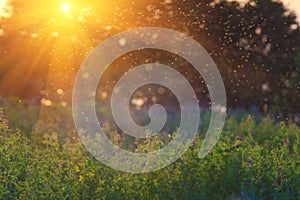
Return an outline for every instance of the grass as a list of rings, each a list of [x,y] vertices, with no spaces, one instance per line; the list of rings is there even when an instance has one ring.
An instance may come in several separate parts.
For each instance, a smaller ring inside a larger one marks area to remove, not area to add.
[[[191,147],[181,158],[165,168],[154,172],[142,174],[135,174],[116,171],[107,167],[91,157],[78,140],[72,126],[67,123],[70,119],[68,107],[56,105],[44,108],[45,115],[38,121],[36,117],[42,110],[35,105],[24,102],[18,104],[18,100],[2,101],[5,114],[1,113],[0,118],[0,199],[300,199],[300,158],[299,154],[300,142],[300,128],[293,124],[275,123],[267,117],[261,119],[257,121],[251,116],[237,117],[229,116],[224,130],[219,141],[211,153],[203,159],[199,159],[197,155],[201,145],[202,137],[198,136]],[[160,143],[135,143],[137,148],[143,149],[152,148]],[[128,142],[128,138],[122,137],[119,142],[125,147]],[[208,115],[203,116],[203,128],[208,121]]]

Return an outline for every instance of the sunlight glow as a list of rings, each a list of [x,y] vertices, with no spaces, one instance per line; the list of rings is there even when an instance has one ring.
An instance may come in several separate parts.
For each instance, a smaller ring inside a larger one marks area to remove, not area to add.
[[[71,8],[71,5],[68,3],[63,3],[61,6],[61,11],[66,12],[64,13],[70,12]]]
[[[11,17],[13,11],[13,7],[11,5],[11,1],[9,0],[0,0],[0,21],[3,18],[7,18]]]
[[[96,44],[88,32],[88,28],[94,29],[93,22],[98,27],[106,27],[106,30],[110,30],[117,25],[111,24],[111,16],[113,16],[114,9],[108,9],[111,1],[106,0],[102,1],[95,1],[89,0],[85,1],[77,0],[44,0],[40,1],[32,0],[25,1],[9,0],[0,0],[0,41],[8,41],[4,38],[8,34],[17,39],[9,39],[9,47],[4,44],[0,44],[1,49],[0,53],[3,66],[8,65],[7,63],[14,62],[15,57],[23,58],[15,64],[17,66],[9,70],[4,76],[0,78],[0,91],[9,90],[6,88],[16,88],[13,84],[14,80],[20,80],[20,86],[16,89],[14,94],[20,94],[27,89],[26,83],[30,83],[36,71],[43,71],[45,79],[43,83],[43,89],[46,91],[40,94],[44,97],[41,103],[45,106],[51,106],[51,101],[63,101],[69,94],[70,83],[69,79],[74,75],[75,67],[82,57],[86,56]],[[94,20],[98,12],[103,14],[100,19]],[[33,60],[27,67],[24,67],[27,59]],[[16,48],[21,51],[9,51],[5,48]],[[13,20],[7,19],[13,16]],[[32,52],[36,53],[32,56]]]

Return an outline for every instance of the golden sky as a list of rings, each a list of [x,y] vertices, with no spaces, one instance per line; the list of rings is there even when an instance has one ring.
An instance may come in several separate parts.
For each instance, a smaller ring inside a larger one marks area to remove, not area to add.
[[[300,0],[281,0],[284,4],[288,8],[295,12],[298,17],[298,22],[300,22]],[[247,0],[238,0],[236,1],[243,2],[247,2]]]
[[[298,17],[298,21],[300,21],[300,1],[298,0],[283,0],[283,1],[288,7],[296,12]]]

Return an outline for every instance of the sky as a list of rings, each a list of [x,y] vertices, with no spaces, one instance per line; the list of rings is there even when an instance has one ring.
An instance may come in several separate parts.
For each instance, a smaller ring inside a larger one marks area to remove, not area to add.
[[[0,0],[0,21],[3,18],[7,18],[11,16],[13,8],[12,7],[11,5],[10,7],[10,0]]]
[[[298,22],[300,23],[300,0],[281,0],[287,8],[288,8],[295,12],[298,18]],[[244,0],[238,0],[236,1],[245,2],[245,0]]]
[[[284,4],[286,4],[289,9],[290,7],[290,9],[295,11],[296,12],[298,17],[298,21],[300,22],[300,1],[298,0],[283,0]]]

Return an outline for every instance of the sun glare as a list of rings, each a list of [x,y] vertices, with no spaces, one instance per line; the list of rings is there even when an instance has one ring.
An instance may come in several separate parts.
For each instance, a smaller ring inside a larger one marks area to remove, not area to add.
[[[9,0],[0,0],[0,21],[3,18],[7,18],[11,17],[13,11],[13,7],[11,5],[11,1]]]
[[[68,3],[63,3],[61,6],[61,11],[67,13],[68,11],[69,13],[71,9],[71,5]]]

